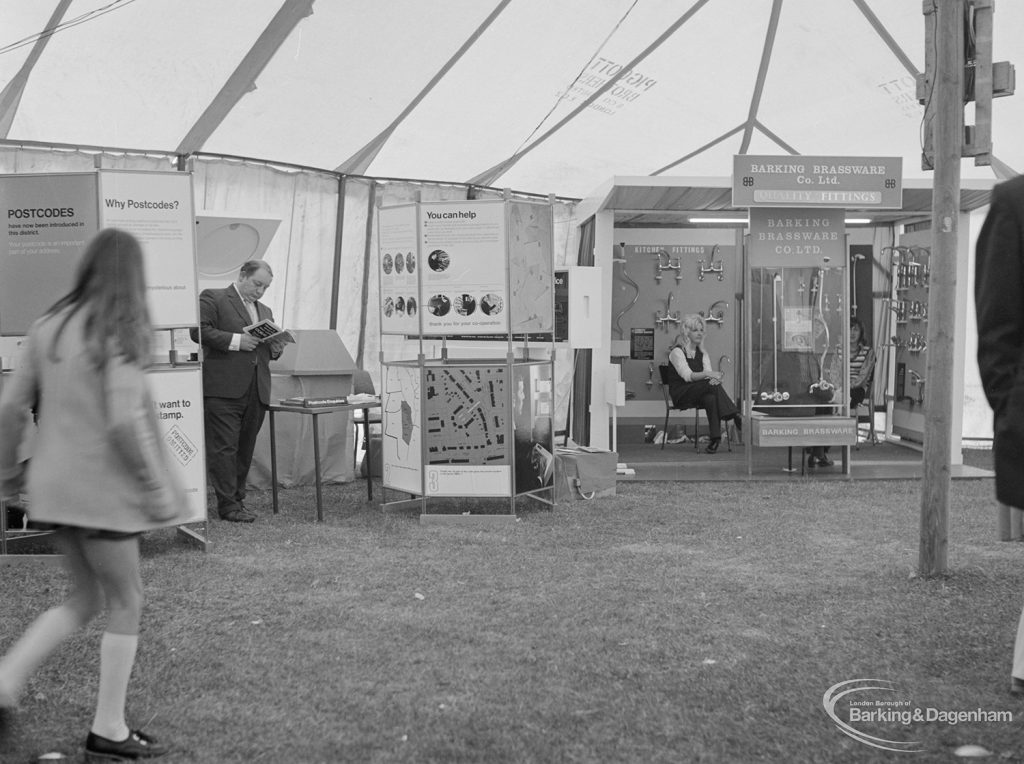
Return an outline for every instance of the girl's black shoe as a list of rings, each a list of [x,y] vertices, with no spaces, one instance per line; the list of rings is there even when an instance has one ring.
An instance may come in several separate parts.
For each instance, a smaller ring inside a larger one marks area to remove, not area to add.
[[[716,439],[711,439],[706,448],[705,453],[710,454],[716,453],[718,449],[720,444],[720,438],[714,438]]]
[[[85,746],[86,762],[92,762],[129,761],[138,759],[159,757],[169,752],[169,746],[160,743],[148,735],[138,730],[132,730],[124,741],[114,741],[90,732],[87,738]]]

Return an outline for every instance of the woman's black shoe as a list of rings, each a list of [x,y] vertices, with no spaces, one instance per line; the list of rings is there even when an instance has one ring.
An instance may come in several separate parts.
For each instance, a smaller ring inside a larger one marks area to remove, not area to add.
[[[710,454],[716,453],[720,445],[720,441],[719,437],[714,439],[710,440],[706,448],[705,453]]]
[[[87,738],[85,746],[86,762],[103,762],[133,760],[159,757],[169,752],[169,746],[160,743],[148,735],[138,730],[132,730],[124,741],[114,741],[90,732]]]

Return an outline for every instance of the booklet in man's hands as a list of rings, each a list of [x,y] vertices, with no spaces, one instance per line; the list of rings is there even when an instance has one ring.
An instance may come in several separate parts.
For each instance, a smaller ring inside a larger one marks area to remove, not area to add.
[[[282,328],[269,319],[263,319],[254,324],[243,327],[243,331],[249,335],[262,341],[271,340],[280,340],[286,343],[292,343],[296,342],[294,335],[289,331]]]

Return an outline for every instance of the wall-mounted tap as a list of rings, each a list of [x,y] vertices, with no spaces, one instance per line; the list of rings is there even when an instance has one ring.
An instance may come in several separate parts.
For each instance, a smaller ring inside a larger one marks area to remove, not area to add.
[[[895,300],[890,298],[882,298],[882,304],[888,303],[891,311],[895,313],[895,319],[898,324],[906,323],[908,311],[908,303],[906,300],[900,299]]]
[[[906,263],[906,270],[907,274],[905,283],[909,286],[918,287],[922,285],[922,272],[924,268],[923,264],[914,260],[912,260]]]
[[[714,261],[712,258],[708,264],[703,260],[698,260],[698,280],[703,282],[705,274],[717,274],[718,280],[723,282],[724,278],[724,270],[722,260]],[[714,257],[714,250],[711,256]]]
[[[667,300],[664,314],[655,313],[655,323],[660,326],[668,324],[672,324],[677,325],[681,324],[681,318],[678,311],[673,312],[671,308],[673,293],[670,292]]]
[[[667,270],[671,270],[675,271],[677,285],[681,280],[681,259],[677,257],[674,261],[664,249],[659,249],[656,254],[658,261],[656,265],[656,274],[655,278],[656,282],[660,283],[663,271]]]
[[[704,311],[699,311],[699,315],[703,318],[706,324],[714,323],[721,327],[724,321],[725,313],[729,306],[728,302],[720,300],[712,304],[708,310],[706,315]]]

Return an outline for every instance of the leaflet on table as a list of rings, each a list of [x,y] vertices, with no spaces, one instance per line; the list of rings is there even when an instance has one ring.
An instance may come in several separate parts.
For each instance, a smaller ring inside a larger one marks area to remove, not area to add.
[[[303,397],[293,397],[279,400],[282,405],[308,408],[346,405],[348,401],[346,396],[328,397]]]
[[[380,399],[378,395],[364,394],[353,394],[346,396],[328,396],[314,397],[298,396],[280,399],[280,404],[288,406],[315,407],[349,405],[379,405]]]
[[[268,319],[263,319],[254,324],[243,327],[243,331],[247,334],[262,341],[273,340],[280,340],[286,343],[292,343],[296,342],[294,335],[289,331],[284,329]]]

